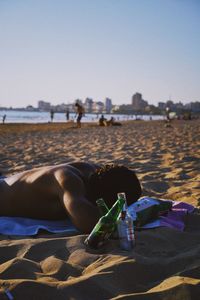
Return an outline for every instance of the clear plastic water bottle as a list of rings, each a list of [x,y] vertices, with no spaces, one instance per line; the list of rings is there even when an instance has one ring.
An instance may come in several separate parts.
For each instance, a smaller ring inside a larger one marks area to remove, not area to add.
[[[118,220],[118,224],[117,224],[119,240],[120,244],[120,248],[123,250],[129,251],[134,248],[135,242],[134,226],[132,217],[128,214],[127,207],[127,206],[125,203],[121,212],[120,216]],[[122,196],[125,200],[126,202],[126,198],[124,193],[120,193],[120,194],[118,197],[122,198]]]

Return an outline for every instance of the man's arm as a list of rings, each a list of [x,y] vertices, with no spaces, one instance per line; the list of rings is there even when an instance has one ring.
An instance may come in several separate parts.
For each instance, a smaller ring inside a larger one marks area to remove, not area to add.
[[[73,173],[67,174],[67,176],[64,172],[60,171],[56,173],[56,177],[62,190],[61,195],[61,201],[68,215],[73,223],[81,232],[85,233],[89,233],[93,228],[99,219],[100,215],[99,216],[98,208],[88,201],[86,197],[86,192],[84,184],[80,177]]]
[[[93,205],[83,196],[78,197],[77,195],[73,195],[66,192],[63,197],[63,202],[66,210],[73,224],[83,233],[89,233],[93,228],[98,221],[100,217],[97,207]]]

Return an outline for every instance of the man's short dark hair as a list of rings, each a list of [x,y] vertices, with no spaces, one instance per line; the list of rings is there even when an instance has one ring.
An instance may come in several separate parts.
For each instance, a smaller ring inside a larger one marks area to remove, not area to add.
[[[109,165],[105,165],[92,174],[89,179],[88,195],[90,200],[94,203],[98,198],[103,198],[107,205],[111,207],[113,203],[117,200],[117,193],[123,192],[126,193],[127,203],[129,205],[134,202],[138,200],[142,192],[140,183],[134,171],[124,166],[114,164]]]

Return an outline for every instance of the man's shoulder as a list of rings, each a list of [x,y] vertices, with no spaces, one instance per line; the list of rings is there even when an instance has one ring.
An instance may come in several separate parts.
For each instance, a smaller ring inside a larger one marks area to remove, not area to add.
[[[78,178],[84,181],[88,179],[90,175],[94,173],[98,168],[99,170],[99,165],[93,163],[81,162],[74,162],[69,164],[65,164],[58,166],[55,170],[54,168],[54,173],[59,175],[60,177],[61,175],[64,180],[64,177],[80,177]]]
[[[52,170],[52,172],[54,177],[60,186],[61,187],[65,190],[72,192],[76,192],[77,190],[77,188],[81,192],[83,191],[85,182],[85,177],[83,173],[77,168],[74,167],[70,165],[62,165]]]
[[[69,165],[77,169],[82,172],[86,171],[90,171],[93,172],[100,167],[98,166],[100,165],[94,164],[96,163],[80,162],[76,162],[72,163]]]

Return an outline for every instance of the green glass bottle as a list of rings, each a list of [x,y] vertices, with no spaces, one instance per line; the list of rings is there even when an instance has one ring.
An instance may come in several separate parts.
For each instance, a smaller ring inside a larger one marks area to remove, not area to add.
[[[103,216],[108,213],[109,209],[106,204],[104,200],[102,199],[104,198],[99,198],[101,199],[96,200],[96,203],[97,205],[101,216]]]
[[[118,198],[117,200],[107,214],[101,217],[85,241],[85,244],[91,247],[92,248],[97,249],[101,247],[111,235],[114,231],[116,228],[116,223],[119,215],[126,201],[122,198]]]

